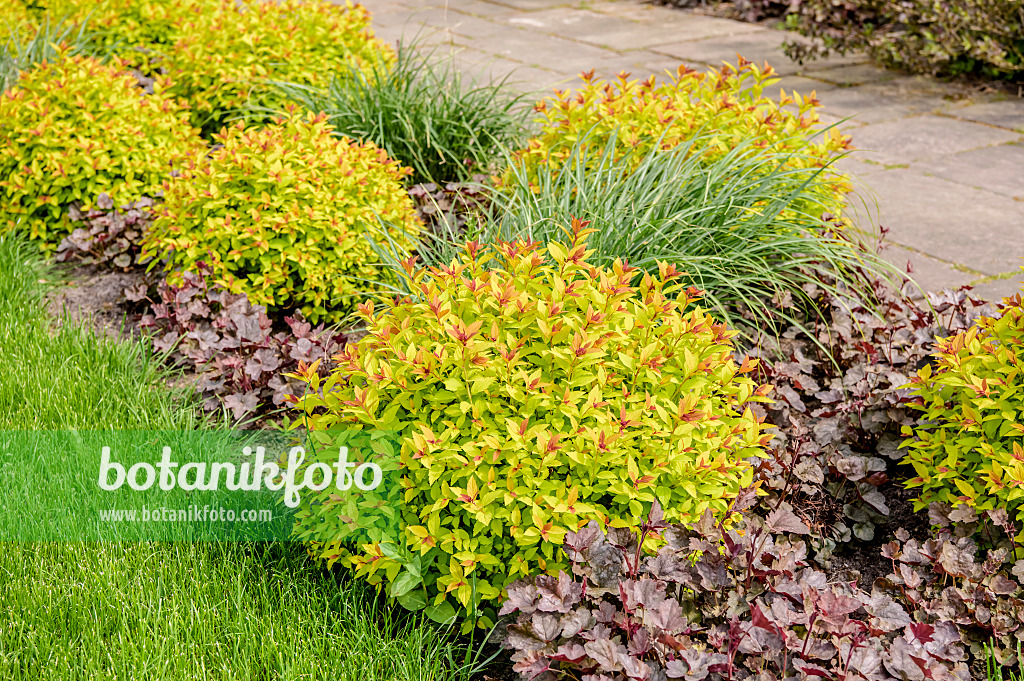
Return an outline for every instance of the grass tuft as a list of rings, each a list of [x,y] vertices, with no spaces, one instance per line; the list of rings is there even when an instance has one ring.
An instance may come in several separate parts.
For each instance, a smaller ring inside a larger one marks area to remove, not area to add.
[[[995,651],[992,645],[988,644],[985,645],[985,669],[987,681],[1024,681],[1024,649],[1022,649],[1022,644],[1018,641],[1015,660],[1015,665],[1013,669],[1005,668],[997,659]]]
[[[91,34],[87,29],[86,22],[72,23],[61,20],[52,21],[47,14],[45,20],[36,31],[21,32],[17,31],[0,47],[0,93],[15,85],[20,74],[34,65],[55,58],[59,45],[71,55],[84,54],[95,54]]]
[[[876,255],[868,236],[825,220],[820,211],[828,167],[806,169],[793,162],[795,153],[775,153],[749,143],[709,162],[703,153],[706,144],[714,144],[713,136],[699,136],[671,150],[655,149],[640,156],[614,154],[616,140],[614,134],[606,145],[594,151],[585,138],[577,143],[563,166],[531,174],[521,162],[511,157],[501,187],[486,189],[492,208],[479,229],[465,236],[489,242],[523,239],[545,243],[562,238],[573,216],[589,221],[598,232],[590,236],[591,263],[608,266],[618,257],[643,271],[657,273],[659,261],[667,261],[683,271],[690,284],[706,292],[701,305],[750,337],[762,330],[775,334],[817,312],[810,286],[835,293],[840,289],[872,301],[871,277],[896,279],[897,270]],[[440,235],[416,243],[417,256],[428,265],[447,264],[458,252],[458,238],[450,228]],[[394,241],[382,240],[374,246],[386,266],[397,267],[404,256]],[[765,303],[772,300],[793,300],[789,312],[771,311]]]
[[[399,44],[395,65],[377,64],[367,72],[352,66],[337,74],[325,90],[292,83],[276,83],[277,87],[291,100],[314,112],[326,114],[338,133],[364,141],[371,141],[414,170],[409,183],[465,181],[477,173],[488,172],[491,161],[522,142],[529,102],[524,95],[511,93],[504,87],[508,78],[481,83],[464,75],[455,64],[453,56],[440,54],[441,47],[422,52],[413,41],[411,45]]]

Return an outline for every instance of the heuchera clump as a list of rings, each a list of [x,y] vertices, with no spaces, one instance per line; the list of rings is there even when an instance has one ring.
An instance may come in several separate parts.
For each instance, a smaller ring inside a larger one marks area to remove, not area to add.
[[[494,621],[493,607],[510,581],[535,572],[556,573],[568,565],[560,547],[565,536],[595,520],[608,527],[625,527],[658,500],[673,521],[694,520],[707,510],[720,515],[751,476],[750,457],[760,456],[767,437],[749,407],[767,392],[745,376],[755,365],[734,362],[729,331],[696,306],[698,292],[678,286],[679,272],[663,263],[658,276],[638,274],[620,261],[605,270],[587,263],[587,223],[574,219],[567,244],[503,243],[488,248],[471,241],[456,262],[427,270],[405,263],[412,298],[388,300],[382,311],[369,304],[359,309],[369,334],[335,358],[339,365],[326,382],[309,374],[310,394],[299,403],[310,429],[374,429],[401,435],[401,534],[392,541],[352,547],[339,542],[311,541],[311,552],[331,562],[343,560],[373,584],[382,584],[408,608],[425,607],[440,620],[462,611],[485,627]],[[336,536],[342,524],[328,504],[314,508],[297,533]]]
[[[824,535],[810,540],[817,561],[827,561],[837,545],[857,540],[870,541],[887,530],[877,528],[886,523],[906,470],[896,464],[906,451],[899,447],[901,427],[916,424],[910,380],[931,354],[936,336],[945,336],[970,327],[983,303],[964,289],[927,294],[924,300],[914,301],[879,281],[869,279],[873,296],[868,300],[851,291],[836,295],[823,288],[808,287],[805,292],[816,301],[826,323],[815,325],[805,319],[776,337],[763,333],[748,353],[760,359],[755,379],[773,385],[773,403],[764,406],[768,423],[778,426],[767,460],[760,462],[755,479],[763,482],[761,504],[773,504],[793,493],[810,524]],[[772,301],[781,315],[794,311],[793,300]]]
[[[126,205],[115,208],[110,195],[102,194],[96,198],[94,209],[83,213],[73,203],[69,210],[69,217],[77,227],[58,247],[56,258],[58,262],[76,261],[88,265],[101,265],[127,270],[131,268],[144,266],[147,262],[141,256],[142,241],[153,219],[153,199],[144,196]]]
[[[326,360],[343,346],[347,339],[346,334],[321,326],[314,327],[299,316],[284,318],[285,328],[275,329],[263,306],[252,304],[245,295],[227,292],[210,283],[210,270],[200,262],[195,271],[185,273],[179,286],[160,282],[152,299],[145,283],[128,290],[125,295],[133,302],[148,302],[151,306],[138,325],[150,334],[156,351],[167,354],[170,365],[198,374],[197,389],[206,411],[227,410],[234,421],[250,424],[257,418],[265,417],[302,393],[304,385],[285,374]],[[325,372],[330,364],[319,364]]]
[[[690,681],[828,679],[847,681],[888,681],[894,679],[969,680],[966,656],[956,624],[948,619],[929,622],[916,619],[887,592],[876,590],[870,595],[843,581],[832,581],[806,563],[807,551],[804,542],[786,538],[788,534],[804,534],[808,528],[790,511],[779,509],[763,520],[753,515],[729,529],[707,512],[693,527],[669,526],[656,506],[636,536],[632,530],[612,529],[605,536],[596,525],[566,536],[565,550],[572,559],[572,575],[538,576],[512,584],[502,614],[519,613],[516,622],[508,627],[507,643],[514,651],[515,668],[525,680],[586,679],[613,681],[666,678]],[[653,534],[661,534],[667,543],[655,556],[645,556],[639,548]],[[737,499],[736,511],[754,502],[754,490],[748,490]]]

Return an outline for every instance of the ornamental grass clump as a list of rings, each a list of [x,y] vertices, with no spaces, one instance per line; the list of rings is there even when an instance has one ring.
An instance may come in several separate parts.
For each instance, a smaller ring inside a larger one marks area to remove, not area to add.
[[[821,314],[814,291],[851,291],[867,302],[872,301],[871,277],[895,273],[867,245],[868,234],[851,230],[837,220],[824,220],[810,208],[829,187],[831,167],[818,168],[814,150],[788,137],[778,146],[797,149],[789,152],[760,148],[755,141],[737,142],[735,148],[720,153],[718,132],[704,133],[666,149],[654,145],[624,152],[622,134],[590,129],[568,150],[556,169],[538,168],[527,158],[511,159],[503,185],[488,194],[493,206],[480,237],[487,241],[523,239],[545,242],[558,238],[560,222],[576,215],[599,226],[589,242],[595,264],[606,266],[619,257],[643,271],[656,272],[660,261],[668,261],[681,270],[687,282],[706,292],[702,303],[716,315],[751,337],[761,330],[780,334],[785,325],[805,322]],[[792,301],[784,307],[766,305],[770,300]]]
[[[748,146],[748,153],[790,153],[789,162],[796,168],[824,168],[839,153],[848,148],[849,142],[834,126],[821,131],[817,109],[820,105],[813,92],[808,96],[781,91],[778,102],[764,95],[767,87],[776,82],[770,65],[763,69],[741,58],[737,67],[729,65],[703,73],[680,66],[676,76],[632,81],[625,72],[609,83],[595,76],[593,71],[582,74],[584,86],[572,91],[560,91],[536,105],[541,130],[519,154],[531,180],[541,168],[556,171],[573,158],[574,150],[583,144],[592,164],[601,164],[610,139],[616,143],[608,152],[618,158],[629,153],[636,164],[652,148],[671,149],[703,133],[713,133],[709,143],[700,148],[701,158],[710,163],[739,147]],[[837,213],[850,186],[844,176],[828,167],[816,187],[818,194],[814,207]]]
[[[635,270],[618,260],[605,269],[589,264],[588,223],[574,219],[567,243],[502,243],[488,247],[469,241],[457,261],[423,270],[410,258],[404,270],[414,294],[359,308],[369,334],[336,356],[337,368],[323,381],[313,367],[303,375],[311,390],[298,404],[302,424],[314,432],[343,429],[397,433],[399,489],[380,492],[376,514],[397,513],[397,532],[360,545],[350,541],[331,489],[299,510],[295,533],[307,540],[312,554],[331,563],[342,562],[411,609],[423,608],[437,621],[468,615],[463,628],[491,625],[504,588],[517,577],[569,568],[561,547],[567,532],[579,530],[593,520],[607,527],[625,527],[659,501],[671,520],[693,521],[706,511],[722,516],[739,490],[753,479],[750,458],[760,456],[767,438],[750,406],[768,392],[747,377],[755,363],[733,360],[732,333],[696,305],[696,292],[679,284],[679,273],[669,264],[637,281]]]
[[[300,311],[310,322],[340,321],[374,281],[382,279],[371,244],[364,236],[385,221],[399,229],[398,238],[419,233],[414,206],[401,181],[410,172],[374,145],[336,136],[323,116],[285,116],[262,128],[247,128],[240,122],[214,136],[215,148],[195,152],[177,176],[163,183],[163,204],[144,242],[143,256],[166,261],[172,283],[181,284],[181,271],[194,270],[201,261],[209,268],[209,281],[232,293],[245,293],[253,304],[266,306],[271,315]]]
[[[45,61],[52,61],[61,56],[81,55],[96,56],[96,51],[92,35],[83,23],[74,24],[69,22],[44,20],[40,23],[23,23],[19,25],[8,17],[9,36],[5,39],[0,34],[0,93],[14,86],[20,74]],[[4,17],[0,14],[0,22],[5,21]]]
[[[269,81],[285,81],[308,86],[327,86],[332,75],[342,70],[348,62],[361,67],[394,59],[390,48],[372,36],[369,11],[348,1],[344,6],[323,0],[282,0],[278,2],[241,2],[221,0],[214,9],[192,13],[176,25],[179,34],[168,68],[173,81],[173,93],[191,103],[196,124],[208,132],[215,131],[244,106],[281,111],[287,100]]]
[[[97,197],[105,193],[117,205],[126,204],[141,196],[154,194],[177,163],[190,153],[205,153],[197,131],[190,126],[187,108],[166,94],[163,80],[154,81],[152,93],[146,95],[132,75],[121,70],[118,64],[106,65],[92,58],[72,55],[62,48],[50,59],[21,74],[14,87],[0,94],[0,233],[19,225],[47,249],[55,248],[71,230],[67,212],[72,203],[85,212],[93,208]]]
[[[438,184],[472,179],[475,173],[484,173],[510,149],[518,146],[525,137],[524,121],[528,107],[523,106],[523,95],[512,94],[505,86],[505,80],[478,83],[463,76],[452,56],[440,56],[437,49],[425,51],[417,45],[398,44],[394,63],[378,61],[365,68],[349,63],[330,79],[329,86],[316,88],[293,83],[279,83],[278,87],[285,96],[314,112],[324,112],[340,134],[373,142],[414,170],[408,181],[413,184],[432,182]]]
[[[1019,520],[1024,520],[1024,424],[1020,421],[1024,408],[1024,313],[1022,295],[1018,294],[1005,300],[998,315],[981,317],[972,328],[937,342],[933,363],[926,364],[911,382],[922,418],[916,428],[905,427],[907,453],[903,461],[912,465],[917,474],[906,483],[909,488],[920,490],[919,509],[935,501],[956,507],[962,505],[978,511],[1004,509]]]

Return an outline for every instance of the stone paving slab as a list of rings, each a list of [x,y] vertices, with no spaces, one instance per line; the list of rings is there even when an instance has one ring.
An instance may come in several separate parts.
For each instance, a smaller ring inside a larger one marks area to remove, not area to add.
[[[698,40],[688,39],[669,44],[657,45],[652,50],[688,62],[695,62],[718,67],[724,62],[736,64],[738,53],[748,60],[761,65],[768,62],[780,76],[807,73],[807,68],[788,59],[783,53],[782,43],[786,35],[778,31],[763,29],[724,36],[720,35]],[[856,63],[858,57],[833,57],[817,66],[842,66]]]
[[[920,90],[917,86],[915,79],[898,79],[883,83],[874,83],[856,87],[840,87],[830,91],[827,97],[821,98],[823,113],[864,124],[872,124],[906,119],[915,115],[944,112],[953,107],[954,103],[946,100],[939,94]]]
[[[891,165],[901,165],[923,160],[949,156],[968,150],[1016,141],[1022,138],[1018,133],[943,116],[925,115],[871,125],[857,129],[853,134],[855,145],[860,152],[857,156],[866,161]]]
[[[881,222],[889,228],[891,241],[974,273],[977,279],[1011,273],[1024,263],[1024,225],[1021,221],[1021,203],[1001,195],[924,174],[913,169],[898,168],[869,175],[865,179],[878,203],[877,209]],[[853,209],[862,217],[864,212],[854,205]],[[864,197],[865,201],[871,202],[871,195]]]
[[[847,64],[820,68],[821,64],[812,62],[803,66],[803,72],[810,77],[839,87],[850,88],[873,83],[882,83],[895,81],[899,76],[891,71],[879,68],[870,64],[864,63]]]
[[[1024,114],[1022,114],[1020,100],[1004,100],[981,103],[969,103],[962,107],[953,107],[948,110],[948,114],[959,118],[987,124],[1024,133]]]
[[[860,154],[851,153],[835,161],[834,166],[840,171],[847,174],[851,177],[858,196],[871,196],[870,185],[872,181],[867,177],[873,173],[882,172],[886,169],[884,165],[866,162]]]
[[[566,76],[590,69],[606,60],[618,58],[619,54],[613,51],[550,34],[539,34],[530,30],[513,26],[497,27],[488,33],[466,34],[456,33],[454,43],[462,45],[535,67],[557,65],[557,72]]]
[[[946,287],[954,288],[968,284],[979,279],[978,274],[964,269],[958,269],[951,263],[942,261],[914,250],[890,242],[882,252],[882,256],[903,271],[909,271],[910,275],[927,290],[934,290]],[[929,287],[928,283],[937,283]]]
[[[1024,144],[1014,143],[976,149],[953,155],[947,155],[919,165],[925,173],[993,192],[1024,203]],[[1024,221],[1018,227],[1024,231]]]
[[[507,19],[507,24],[523,28],[532,29],[609,49],[625,52],[645,49],[682,40],[702,40],[710,36],[724,36],[757,31],[755,26],[713,17],[698,16],[692,17],[680,16],[678,12],[667,20],[659,21],[645,21],[598,13],[588,10],[563,7],[543,11],[527,13]]]
[[[523,65],[474,49],[457,46],[453,50],[452,55],[465,77],[479,83],[504,81],[507,86],[536,100],[551,94],[553,87],[568,88],[574,79],[545,69]]]
[[[929,290],[972,282],[982,294],[996,297],[1017,291],[1016,271],[1024,252],[1024,99],[991,95],[923,77],[912,77],[874,67],[858,54],[800,65],[787,60],[779,46],[790,34],[740,22],[628,0],[362,0],[374,15],[378,34],[390,41],[427,29],[427,44],[450,47],[462,69],[498,78],[513,72],[523,88],[542,94],[575,85],[580,71],[594,68],[606,78],[625,69],[638,79],[676,69],[681,61],[697,69],[735,61],[737,52],[756,62],[768,61],[783,78],[769,92],[776,95],[778,87],[809,94],[813,89],[824,106],[821,120],[838,124],[860,150],[838,162],[838,167],[853,175],[858,189],[851,202],[877,206],[876,211],[855,211],[865,229],[886,225],[895,244],[885,252],[895,265],[913,264],[917,280]]]

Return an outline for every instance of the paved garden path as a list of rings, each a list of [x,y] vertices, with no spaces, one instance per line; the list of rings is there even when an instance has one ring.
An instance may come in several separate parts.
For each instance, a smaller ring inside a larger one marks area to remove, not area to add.
[[[548,94],[552,87],[572,87],[579,72],[593,68],[607,78],[624,69],[639,77],[674,69],[682,62],[697,67],[735,60],[737,53],[757,62],[768,61],[782,77],[779,86],[806,94],[815,89],[823,105],[823,118],[829,122],[852,117],[841,125],[859,150],[841,165],[858,179],[860,203],[859,218],[889,227],[892,244],[886,256],[901,267],[911,261],[917,281],[930,290],[973,282],[981,295],[992,298],[1016,292],[1024,263],[1024,98],[979,94],[977,90],[877,69],[859,57],[836,58],[800,66],[784,57],[779,45],[788,34],[749,24],[624,0],[361,0],[373,13],[377,34],[388,41],[419,35],[431,44],[452,44],[466,70],[501,75],[511,72],[522,87]]]

